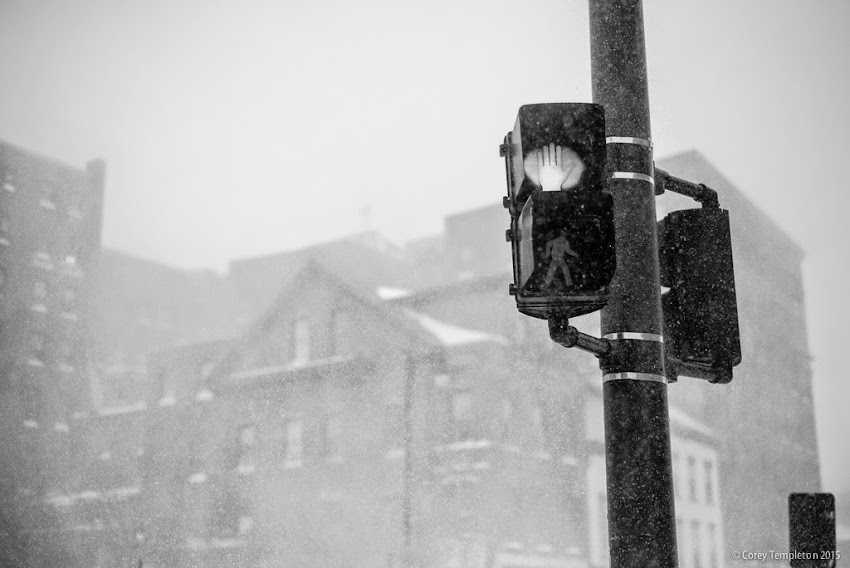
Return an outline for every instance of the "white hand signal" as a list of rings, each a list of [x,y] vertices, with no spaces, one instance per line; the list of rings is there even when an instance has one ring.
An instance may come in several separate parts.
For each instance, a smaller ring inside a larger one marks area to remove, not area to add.
[[[553,142],[536,151],[538,179],[543,191],[557,191],[563,189],[569,189],[577,184],[584,170],[584,165],[575,152],[568,148],[555,145]]]

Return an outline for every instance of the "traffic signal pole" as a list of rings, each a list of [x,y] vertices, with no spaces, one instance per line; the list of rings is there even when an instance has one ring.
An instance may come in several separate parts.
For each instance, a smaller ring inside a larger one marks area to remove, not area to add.
[[[613,196],[617,270],[611,283],[609,300],[601,315],[602,337],[610,342],[610,351],[599,358],[603,374],[609,540],[611,568],[654,567],[677,567],[677,560],[669,426],[665,372],[653,169],[642,8],[641,0],[589,0],[593,101],[605,107],[608,150],[609,189]]]

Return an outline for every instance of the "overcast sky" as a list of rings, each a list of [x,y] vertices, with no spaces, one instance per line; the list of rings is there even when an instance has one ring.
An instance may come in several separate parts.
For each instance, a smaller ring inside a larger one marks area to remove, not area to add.
[[[445,214],[497,202],[504,191],[504,171],[497,147],[522,103],[591,100],[586,0],[325,1],[101,0],[0,0],[0,139],[79,166],[95,156],[108,160],[103,244],[181,267],[225,267],[229,259],[299,247],[372,227],[397,242],[441,231]],[[850,489],[850,452],[844,439],[850,430],[850,380],[841,354],[847,350],[850,294],[847,163],[850,159],[850,3],[845,0],[645,0],[649,85],[656,158],[695,148],[792,235],[807,253],[805,276],[825,489]]]

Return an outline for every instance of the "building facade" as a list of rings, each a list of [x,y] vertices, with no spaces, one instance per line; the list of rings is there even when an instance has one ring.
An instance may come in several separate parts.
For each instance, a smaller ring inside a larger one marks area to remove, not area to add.
[[[811,356],[808,347],[802,274],[803,252],[786,234],[715,169],[698,154],[690,152],[658,162],[660,167],[679,177],[701,182],[717,190],[721,207],[729,210],[731,227],[743,362],[734,369],[734,380],[726,386],[712,385],[684,377],[669,389],[671,403],[703,421],[717,433],[720,445],[719,478],[724,491],[720,501],[726,525],[725,544],[728,551],[757,550],[785,550],[788,545],[787,499],[790,493],[820,491],[820,476],[812,388]],[[682,206],[678,196],[664,196],[658,201],[662,208],[675,209]]]
[[[372,233],[287,253],[234,261],[226,275],[186,272],[105,250],[96,281],[95,336],[84,387],[73,395],[88,401],[67,422],[72,445],[65,490],[45,492],[38,501],[51,520],[40,525],[68,538],[67,566],[303,566],[528,567],[602,567],[608,565],[600,370],[592,356],[552,344],[544,322],[519,315],[508,292],[511,253],[502,238],[508,214],[495,206],[448,217],[443,235],[398,250]],[[672,446],[680,564],[686,568],[730,566],[729,550],[783,550],[787,545],[786,493],[817,490],[819,481],[798,248],[698,154],[688,153],[658,163],[672,174],[714,186],[731,215],[744,360],[730,385],[713,385],[684,377],[669,387]],[[599,335],[598,318],[589,315],[573,322],[584,332]],[[663,196],[659,209],[683,206]]]
[[[605,486],[601,391],[591,362],[553,345],[539,325],[517,324],[513,306],[503,301],[499,279],[467,280],[435,290],[385,292],[388,287],[356,288],[317,263],[308,265],[288,283],[270,310],[242,338],[222,344],[180,348],[156,356],[149,367],[159,379],[149,397],[144,493],[151,505],[142,555],[149,566],[390,566],[477,567],[545,566],[571,568],[607,565]],[[708,428],[681,412],[673,412],[674,444],[683,458],[681,519],[690,534],[686,546],[694,566],[718,566],[723,551],[715,436]]]
[[[0,512],[0,529],[8,545],[0,547],[13,563],[24,565],[31,560],[35,565],[63,555],[65,538],[45,539],[40,532],[52,526],[55,513],[46,503],[53,494],[67,492],[77,481],[64,464],[73,459],[75,419],[90,411],[88,355],[91,341],[90,324],[91,285],[99,257],[105,167],[103,161],[90,161],[84,169],[75,168],[4,143],[0,143],[0,326]]]

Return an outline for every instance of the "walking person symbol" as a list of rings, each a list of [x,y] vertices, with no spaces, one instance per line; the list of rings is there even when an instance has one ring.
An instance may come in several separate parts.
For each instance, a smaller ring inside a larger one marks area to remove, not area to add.
[[[573,287],[573,282],[569,267],[566,261],[565,255],[571,256],[577,259],[579,256],[570,246],[565,230],[561,230],[559,236],[548,241],[546,245],[545,255],[551,259],[544,284],[547,287],[551,286],[555,276],[556,271],[560,269],[567,287]]]

